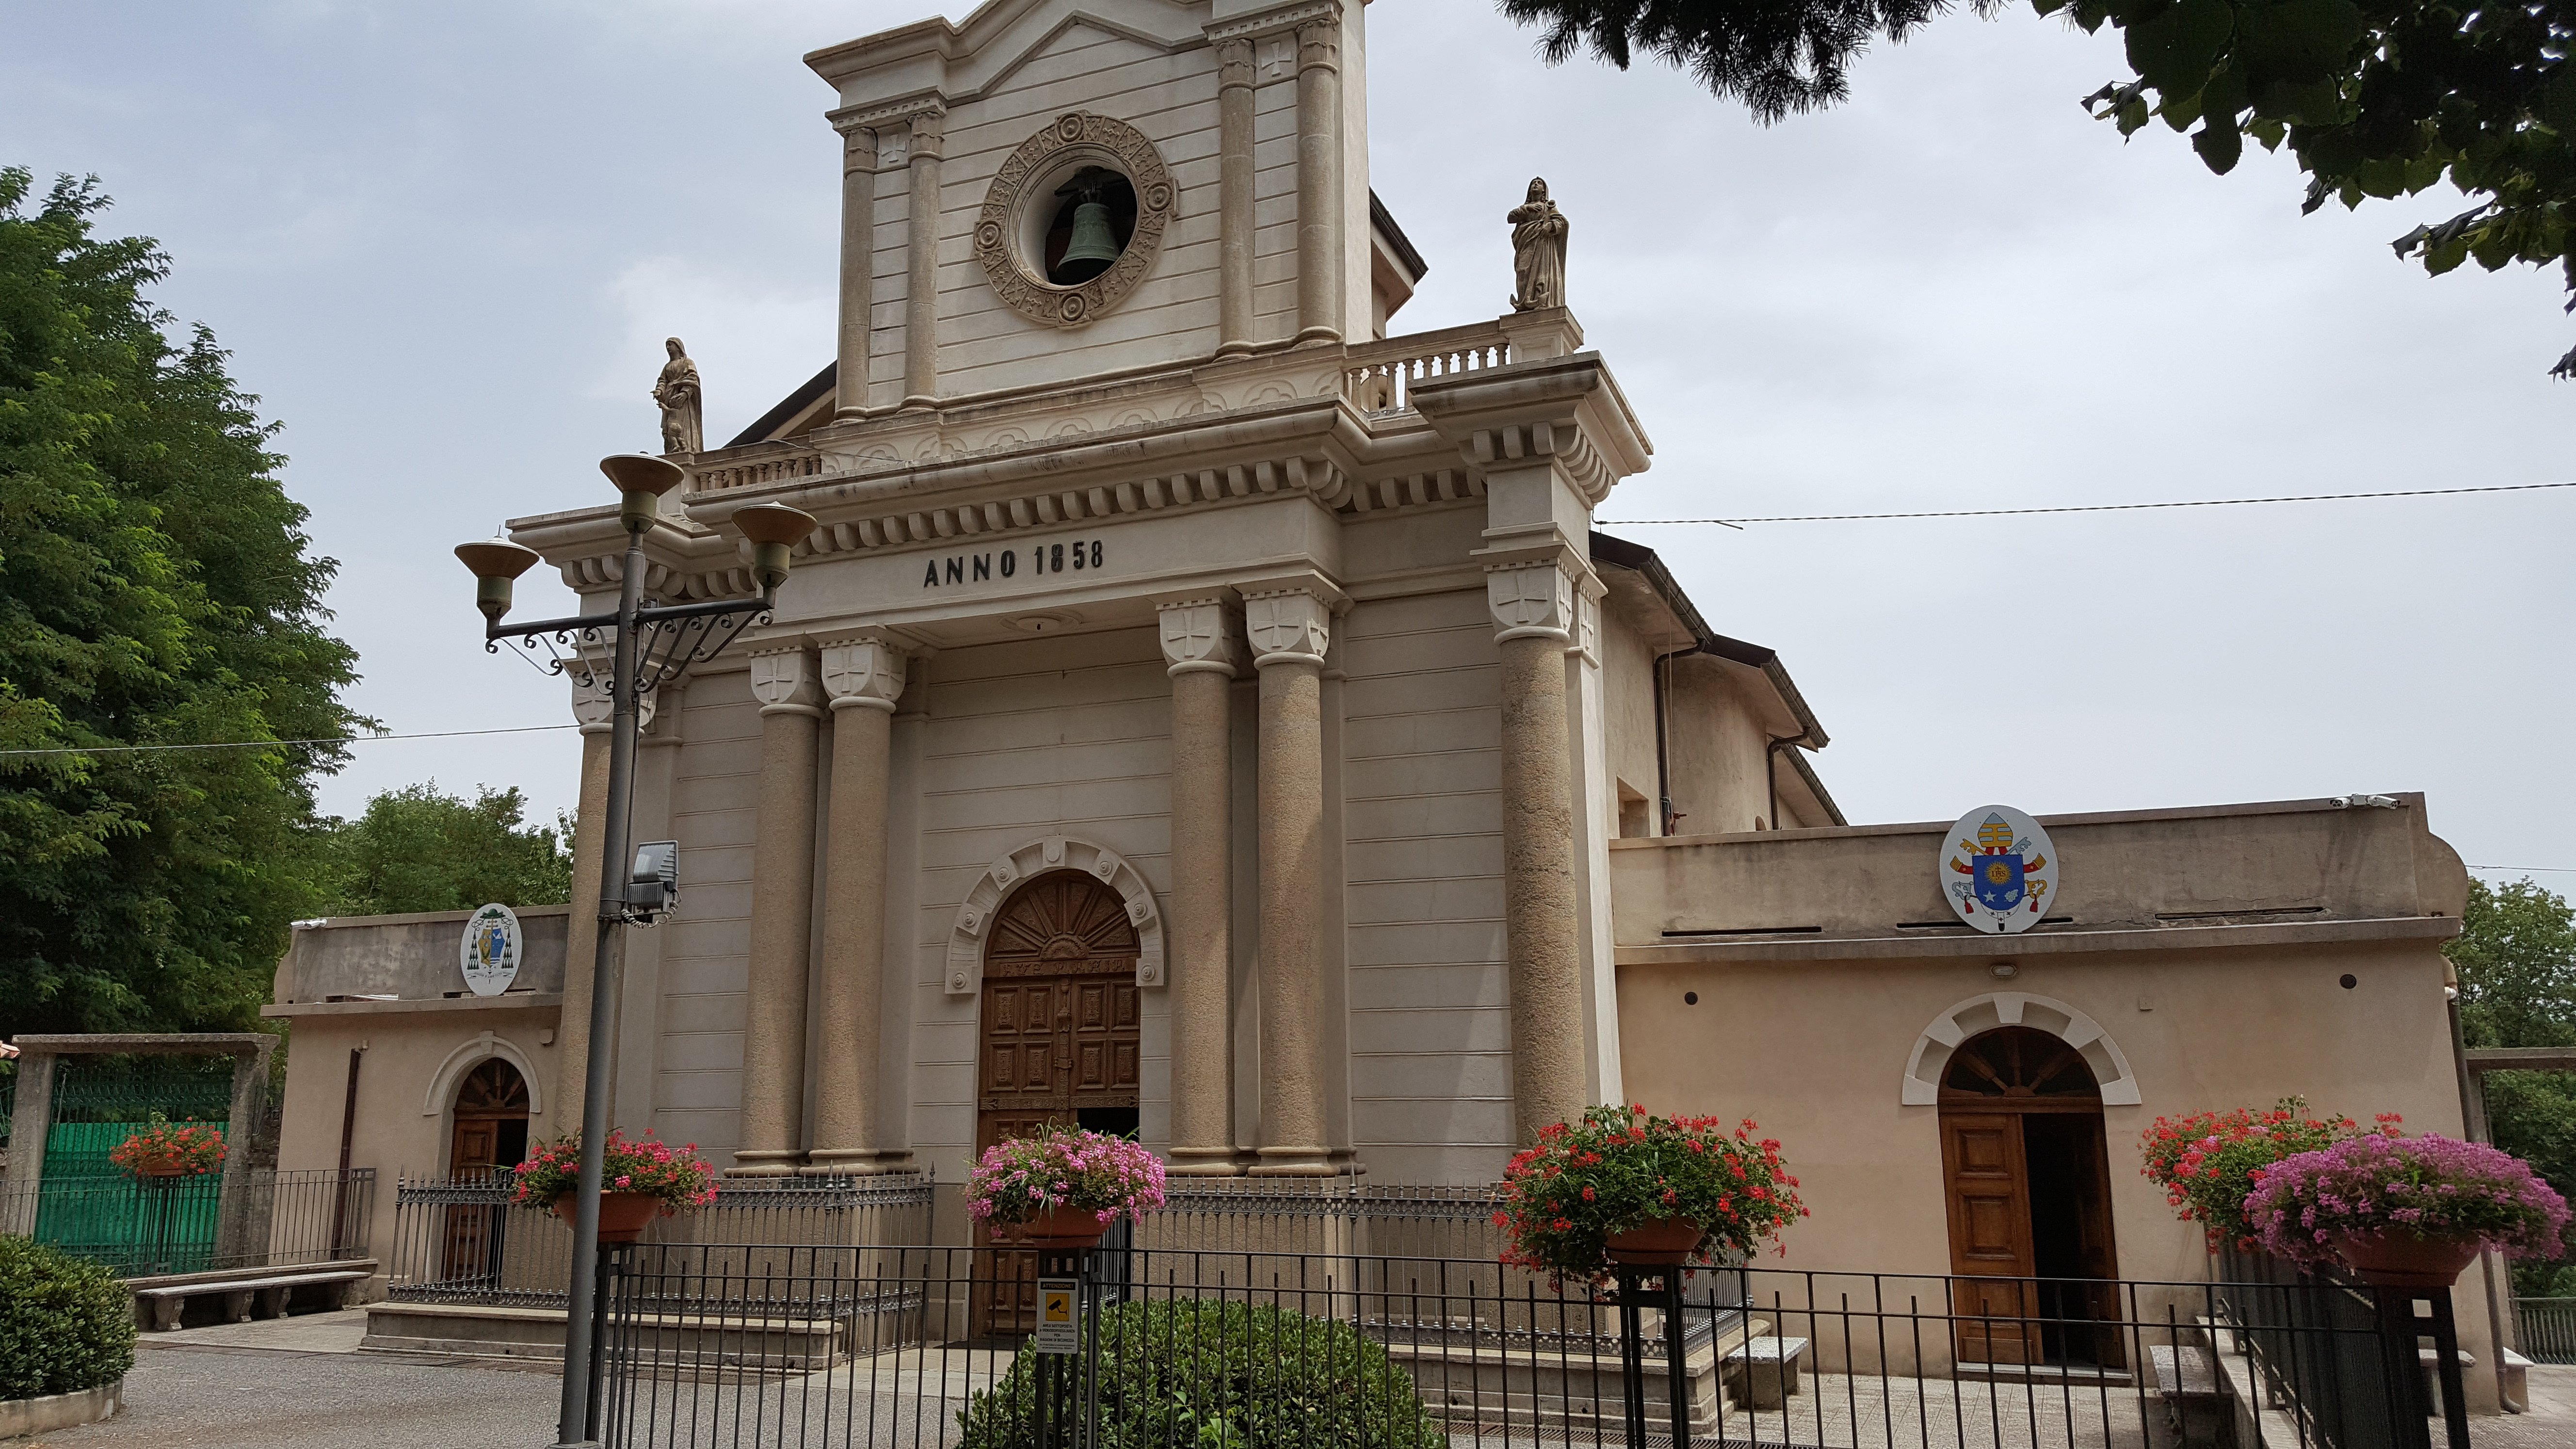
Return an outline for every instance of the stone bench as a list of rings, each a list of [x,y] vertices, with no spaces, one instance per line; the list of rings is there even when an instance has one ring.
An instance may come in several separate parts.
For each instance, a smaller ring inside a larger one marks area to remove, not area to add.
[[[1737,1404],[1750,1408],[1785,1408],[1787,1398],[1800,1392],[1800,1361],[1810,1341],[1800,1337],[1763,1336],[1749,1338],[1723,1356],[1722,1369],[1727,1393]]]
[[[2529,1401],[2527,1372],[2533,1361],[2509,1348],[2500,1351],[2499,1390],[2505,1406],[2509,1412],[2521,1413],[2528,1412]]]
[[[139,1280],[131,1286],[136,1303],[146,1310],[150,1328],[158,1333],[178,1329],[186,1303],[193,1298],[221,1296],[224,1300],[222,1322],[248,1322],[254,1315],[254,1303],[265,1317],[284,1317],[290,1295],[298,1288],[323,1288],[328,1308],[339,1308],[348,1289],[373,1277],[373,1263],[323,1265],[189,1275],[174,1278]]]

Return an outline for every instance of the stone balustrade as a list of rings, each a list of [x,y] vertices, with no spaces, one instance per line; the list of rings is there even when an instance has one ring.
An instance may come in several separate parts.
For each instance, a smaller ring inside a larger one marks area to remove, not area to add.
[[[1412,382],[1504,365],[1512,360],[1512,347],[1500,321],[1491,321],[1351,346],[1346,355],[1346,396],[1365,413],[1408,407]]]

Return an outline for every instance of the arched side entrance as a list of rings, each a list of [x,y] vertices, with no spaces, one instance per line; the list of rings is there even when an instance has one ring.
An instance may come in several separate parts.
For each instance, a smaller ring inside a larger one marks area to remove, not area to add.
[[[994,917],[981,967],[976,1152],[1055,1123],[1097,1131],[1132,1134],[1138,1126],[1141,1043],[1137,931],[1125,898],[1088,871],[1059,870],[1037,875],[1011,895]],[[1035,1327],[1035,1253],[1022,1251],[995,1254],[995,1290],[985,1297],[977,1318],[983,1333],[1020,1333]],[[979,1227],[978,1244],[990,1241]]]
[[[1944,1066],[1938,1097],[1947,1219],[1956,1292],[1958,1357],[1967,1362],[2124,1367],[2120,1332],[2103,1324],[2118,1321],[2117,1270],[2101,1087],[2084,1052],[2054,1034],[2026,1025],[1993,1027],[1959,1044]]]
[[[493,1055],[459,1078],[454,1095],[448,1160],[451,1179],[489,1178],[496,1169],[514,1167],[526,1158],[531,1097],[527,1081],[513,1062]],[[446,1208],[441,1276],[449,1282],[497,1280],[508,1209],[489,1203],[462,1203]]]

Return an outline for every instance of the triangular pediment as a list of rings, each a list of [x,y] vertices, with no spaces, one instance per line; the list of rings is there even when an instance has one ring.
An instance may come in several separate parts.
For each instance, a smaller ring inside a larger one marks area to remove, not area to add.
[[[1167,52],[1202,44],[1211,9],[1207,0],[989,0],[960,24],[933,21],[865,37],[808,54],[807,64],[835,84],[853,74],[935,57],[942,75],[938,90],[952,103],[992,92],[1031,59],[1049,49],[1064,32],[1077,26]]]

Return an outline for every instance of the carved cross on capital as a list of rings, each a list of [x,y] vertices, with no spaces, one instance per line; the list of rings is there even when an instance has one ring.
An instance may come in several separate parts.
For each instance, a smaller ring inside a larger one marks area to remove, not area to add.
[[[1497,627],[1497,642],[1528,637],[1544,637],[1570,643],[1575,623],[1574,584],[1553,561],[1492,566],[1487,572],[1489,610]]]
[[[882,639],[867,638],[842,642],[822,649],[819,655],[821,682],[830,697],[830,709],[862,707],[893,712],[906,684],[907,658],[898,648]]]
[[[820,717],[822,697],[811,656],[801,645],[753,653],[750,658],[750,687],[763,715],[778,713],[802,713]]]
[[[1171,675],[1194,671],[1208,671],[1233,676],[1238,655],[1223,603],[1215,598],[1158,605],[1163,653]]]
[[[1304,591],[1246,595],[1244,603],[1246,634],[1256,655],[1256,667],[1284,661],[1321,663],[1329,645],[1331,608],[1323,599]]]

